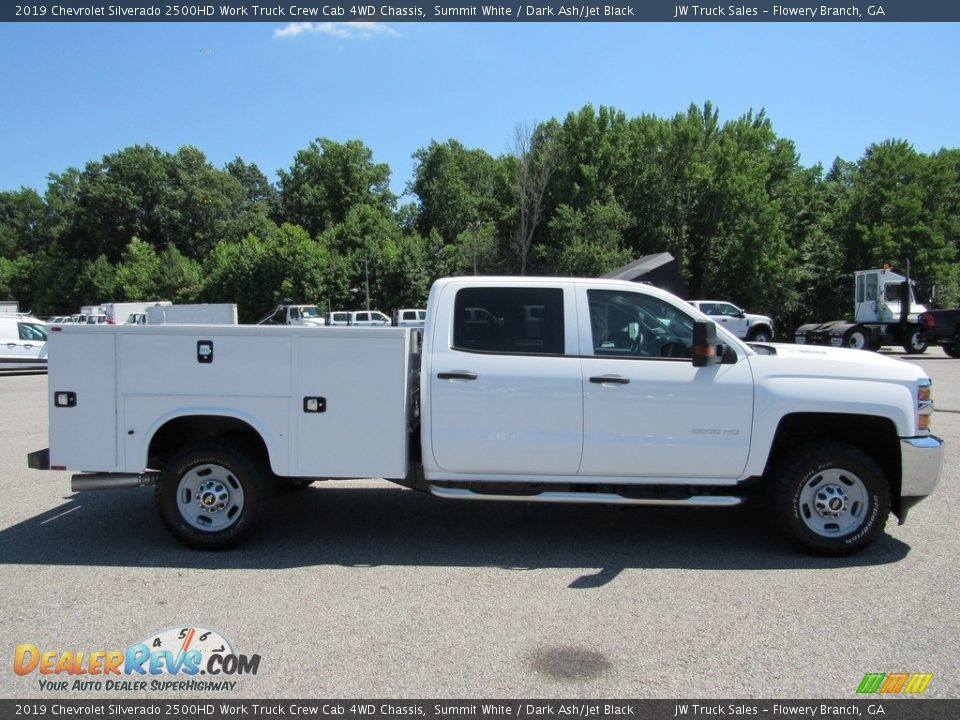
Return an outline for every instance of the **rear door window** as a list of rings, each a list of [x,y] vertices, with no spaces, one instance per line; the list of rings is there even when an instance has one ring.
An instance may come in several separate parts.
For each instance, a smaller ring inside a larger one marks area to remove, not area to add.
[[[466,351],[511,354],[563,355],[564,348],[563,290],[558,288],[487,287],[483,288],[465,288],[456,293],[453,348]]]

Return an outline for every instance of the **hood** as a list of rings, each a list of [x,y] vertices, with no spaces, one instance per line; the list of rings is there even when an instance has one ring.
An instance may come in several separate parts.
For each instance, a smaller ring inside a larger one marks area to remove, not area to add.
[[[912,383],[929,376],[922,368],[902,360],[871,351],[819,346],[782,344],[762,344],[757,354],[751,357],[751,365],[764,368],[770,376],[845,378],[861,380],[884,380],[907,383]],[[763,353],[763,347],[772,349],[774,353]]]

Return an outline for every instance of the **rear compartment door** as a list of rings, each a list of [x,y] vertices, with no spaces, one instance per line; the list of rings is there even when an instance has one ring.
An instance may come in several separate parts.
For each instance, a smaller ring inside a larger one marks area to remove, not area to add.
[[[367,332],[336,328],[297,334],[294,345],[294,395],[291,405],[294,433],[292,475],[320,477],[365,477],[402,478],[407,474],[410,364],[408,331],[394,328],[372,328]]]
[[[77,328],[77,332],[51,331],[48,342],[50,361],[48,372],[50,465],[84,470],[108,472],[118,470],[117,392],[115,335],[101,332],[82,332],[87,328]],[[53,400],[57,393],[68,395],[71,402],[59,407]]]

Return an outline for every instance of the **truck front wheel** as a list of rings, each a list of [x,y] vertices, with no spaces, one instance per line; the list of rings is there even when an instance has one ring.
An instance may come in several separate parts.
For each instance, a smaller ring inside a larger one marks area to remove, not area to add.
[[[789,536],[810,552],[820,555],[841,556],[855,553],[870,545],[883,530],[890,510],[890,491],[888,482],[881,468],[871,457],[855,447],[839,442],[821,442],[798,448],[782,463],[775,479],[774,506],[776,516]]]
[[[762,343],[772,342],[772,334],[769,328],[760,325],[759,327],[752,329],[749,334],[748,339],[753,342]]]
[[[191,547],[216,550],[229,548],[237,544],[251,532],[261,516],[264,504],[263,469],[244,450],[229,443],[209,443],[184,449],[170,458],[159,477],[156,493],[157,506],[164,524],[178,540]]]

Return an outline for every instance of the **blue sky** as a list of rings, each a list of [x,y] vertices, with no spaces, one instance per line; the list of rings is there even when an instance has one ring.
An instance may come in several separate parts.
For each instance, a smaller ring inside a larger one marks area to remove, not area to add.
[[[44,190],[47,174],[78,166],[129,145],[149,143],[172,153],[181,145],[195,145],[218,167],[237,156],[257,165],[273,180],[313,138],[362,139],[373,151],[375,160],[390,164],[394,190],[402,191],[412,172],[411,154],[431,141],[453,138],[496,155],[508,151],[515,126],[564,115],[587,104],[613,106],[630,116],[649,113],[667,117],[710,99],[726,120],[764,107],[778,134],[795,141],[803,165],[828,164],[837,156],[856,161],[870,143],[903,138],[925,153],[960,145],[960,51],[960,24],[785,23],[685,23],[400,23],[388,25],[292,27],[283,23],[66,23],[0,24],[0,191],[26,186]]]

